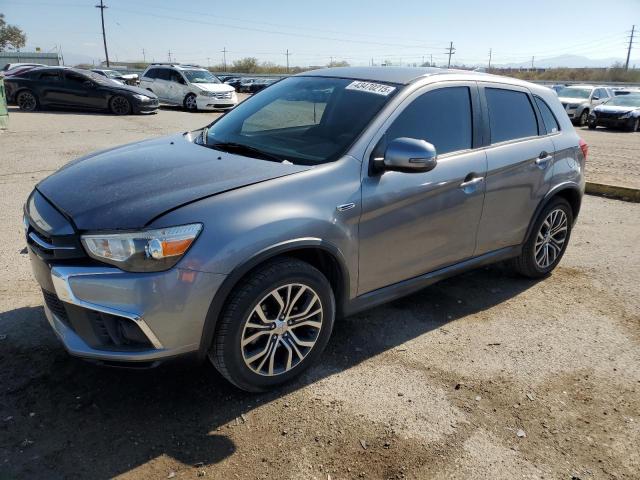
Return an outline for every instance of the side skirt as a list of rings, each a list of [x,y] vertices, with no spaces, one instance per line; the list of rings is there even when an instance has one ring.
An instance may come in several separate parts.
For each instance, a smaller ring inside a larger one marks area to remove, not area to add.
[[[344,309],[344,316],[348,316],[410,294],[442,280],[479,267],[509,259],[521,255],[522,245],[517,245],[496,250],[429,273],[424,274],[407,280],[360,295],[347,303]]]

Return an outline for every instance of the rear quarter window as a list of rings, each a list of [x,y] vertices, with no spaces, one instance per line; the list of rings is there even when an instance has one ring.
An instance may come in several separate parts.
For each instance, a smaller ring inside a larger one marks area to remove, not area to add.
[[[559,123],[550,108],[544,100],[538,96],[534,96],[535,101],[538,107],[541,114],[546,131],[547,134],[556,133],[561,130],[560,129]]]
[[[530,137],[538,135],[538,126],[534,110],[527,94],[519,91],[494,88],[485,88],[485,93],[489,115],[491,135],[491,143],[496,143]]]

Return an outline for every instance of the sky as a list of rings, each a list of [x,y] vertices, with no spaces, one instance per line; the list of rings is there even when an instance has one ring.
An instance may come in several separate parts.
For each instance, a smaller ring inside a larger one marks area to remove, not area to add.
[[[225,48],[227,62],[247,56],[284,65],[288,48],[290,64],[302,66],[324,65],[332,61],[344,60],[353,65],[379,64],[386,61],[396,64],[409,64],[432,60],[439,65],[446,64],[449,41],[456,49],[451,62],[458,65],[486,65],[491,51],[493,65],[527,62],[543,62],[547,58],[570,54],[596,59],[625,58],[632,23],[640,30],[640,0],[591,1],[557,0],[504,1],[500,0],[452,0],[433,2],[426,0],[370,0],[366,1],[332,0],[286,0],[227,2],[208,0],[104,0],[108,49],[111,61],[167,61],[171,51],[171,60],[214,65],[222,62]],[[28,39],[24,52],[38,47],[47,52],[60,47],[66,57],[104,60],[99,10],[94,6],[101,0],[0,0],[0,13],[4,13],[8,23],[17,25],[26,32]],[[640,33],[631,60],[640,66]]]

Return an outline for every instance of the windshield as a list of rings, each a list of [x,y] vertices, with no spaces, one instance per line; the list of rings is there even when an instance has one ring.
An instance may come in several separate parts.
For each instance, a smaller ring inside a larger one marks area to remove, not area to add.
[[[577,88],[563,88],[558,91],[558,97],[577,98],[582,99],[588,99],[591,93],[591,89]]]
[[[614,106],[631,107],[640,108],[640,95],[627,95],[623,96],[613,97],[610,101],[606,102],[606,105],[610,106]]]
[[[187,79],[191,83],[221,83],[217,77],[216,77],[208,71],[204,70],[183,70],[182,72]]]
[[[206,142],[208,146],[230,144],[243,145],[280,159],[300,164],[313,165],[336,160],[355,140],[365,127],[397,91],[395,86],[337,78],[303,77],[290,77],[272,85],[240,104],[209,127]]]
[[[114,70],[105,70],[104,72],[108,78],[116,78],[121,76],[123,75],[119,72]]]

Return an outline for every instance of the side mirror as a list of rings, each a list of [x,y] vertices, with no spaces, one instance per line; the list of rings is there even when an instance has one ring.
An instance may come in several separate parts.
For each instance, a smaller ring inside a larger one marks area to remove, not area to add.
[[[411,138],[402,137],[395,139],[389,143],[385,151],[383,159],[376,159],[374,164],[376,171],[390,170],[388,171],[411,172],[426,172],[431,170],[437,166],[437,153],[435,148],[432,144],[422,140]]]
[[[597,101],[601,98],[599,96],[595,95],[592,98],[593,101]]]
[[[85,86],[87,88],[94,88],[95,86],[95,85],[91,80],[87,80],[83,82],[83,86]]]

